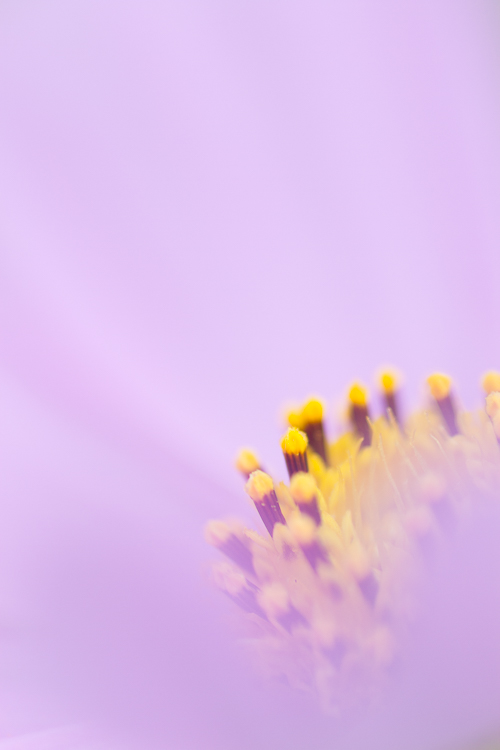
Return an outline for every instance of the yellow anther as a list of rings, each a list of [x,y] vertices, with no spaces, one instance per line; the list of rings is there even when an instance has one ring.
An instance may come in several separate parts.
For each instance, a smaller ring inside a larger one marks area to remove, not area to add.
[[[359,383],[354,383],[351,387],[349,391],[349,399],[351,403],[355,406],[366,407],[368,399],[368,392],[366,388]]]
[[[246,448],[242,448],[239,452],[236,458],[235,463],[237,470],[243,474],[248,475],[260,468],[259,460],[256,454],[252,449]]]
[[[495,391],[500,391],[500,373],[493,371],[489,371],[484,374],[481,382],[484,390],[487,395]]]
[[[317,486],[315,480],[310,474],[303,472],[298,472],[290,479],[290,491],[294,500],[299,504],[312,502],[317,497]]]
[[[387,393],[392,393],[396,390],[398,378],[394,371],[383,371],[380,376],[380,383],[383,390]]]
[[[302,412],[302,416],[303,422],[308,423],[314,423],[321,422],[323,418],[323,405],[320,400],[314,398],[310,398],[306,403],[303,408]]]
[[[281,440],[281,447],[284,453],[288,454],[297,455],[305,453],[308,445],[308,439],[305,433],[296,428],[292,427],[287,432]]]
[[[325,473],[326,468],[324,461],[315,452],[311,452],[308,457],[308,465],[309,471],[315,479],[318,484],[319,485]]]
[[[294,427],[300,429],[302,429],[304,422],[303,418],[302,413],[299,409],[295,408],[289,410],[286,414],[286,418],[288,423],[290,427]]]
[[[247,483],[245,489],[248,494],[254,502],[260,502],[273,491],[274,487],[273,481],[271,477],[260,469],[251,474]]]
[[[451,384],[452,382],[450,377],[441,373],[434,373],[427,378],[427,383],[431,393],[434,398],[439,401],[444,399],[449,395],[451,388]]]

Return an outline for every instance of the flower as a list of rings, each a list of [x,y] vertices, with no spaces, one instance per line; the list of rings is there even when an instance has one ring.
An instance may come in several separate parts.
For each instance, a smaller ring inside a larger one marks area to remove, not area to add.
[[[290,685],[315,694],[325,712],[339,714],[361,699],[379,700],[384,684],[400,659],[417,617],[422,576],[432,576],[435,562],[450,534],[465,533],[477,508],[493,503],[497,514],[500,495],[500,425],[498,421],[500,373],[488,372],[483,379],[487,408],[474,413],[457,412],[450,378],[438,372],[427,379],[435,408],[414,413],[402,426],[396,375],[386,370],[379,378],[386,414],[371,422],[366,388],[356,383],[349,390],[350,429],[329,444],[325,438],[322,403],[315,397],[288,413],[291,426],[281,442],[290,484],[277,483],[261,469],[256,454],[245,448],[238,456],[236,465],[247,479],[246,489],[268,533],[258,533],[235,523],[209,522],[206,539],[232,562],[214,565],[215,583],[245,612],[246,642],[251,646],[269,676],[284,678]]]
[[[0,28],[2,267],[1,423],[3,500],[0,510],[2,736],[33,734],[88,719],[122,742],[147,747],[331,747],[333,728],[303,696],[257,687],[237,659],[223,619],[231,610],[208,595],[200,571],[207,557],[200,534],[206,518],[236,511],[239,486],[226,470],[234,447],[245,438],[260,446],[273,474],[282,456],[266,420],[281,398],[314,390],[331,395],[357,372],[365,378],[380,359],[397,359],[407,374],[409,399],[431,365],[457,373],[464,402],[474,404],[476,373],[492,365],[498,259],[498,148],[496,114],[496,45],[486,5],[379,3],[376,13],[354,4],[222,5],[107,0],[66,4],[51,0],[43,4],[3,3]],[[455,641],[444,635],[446,597],[436,595],[430,621],[442,636],[432,653],[443,660],[429,691],[429,659],[418,658],[390,711],[362,730],[380,744],[457,744],[491,725],[493,691],[475,670],[454,625]],[[461,683],[470,708],[451,720],[459,680],[449,678],[444,656],[468,677]],[[471,554],[479,533],[469,541],[467,556],[487,566],[478,580],[495,588],[487,553]],[[493,615],[474,626],[489,654],[494,653]],[[452,568],[441,591],[458,591]],[[496,525],[487,526],[490,553]],[[487,598],[474,609],[489,612]]]

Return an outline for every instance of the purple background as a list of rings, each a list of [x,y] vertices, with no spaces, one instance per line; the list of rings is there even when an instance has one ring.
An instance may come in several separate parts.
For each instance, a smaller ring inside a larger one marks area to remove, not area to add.
[[[470,407],[480,404],[479,375],[488,367],[499,367],[498,320],[500,157],[500,12],[494,2],[428,0],[405,2],[167,2],[112,0],[37,3],[7,0],[0,4],[1,462],[4,501],[0,513],[1,736],[32,732],[92,717],[143,742],[178,748],[328,747],[331,727],[301,695],[261,693],[233,653],[227,609],[204,584],[202,526],[208,517],[247,506],[231,464],[235,448],[247,442],[261,448],[268,466],[283,474],[278,448],[280,404],[316,390],[333,402],[354,376],[371,382],[375,368],[389,361],[405,373],[407,407],[419,402],[422,379],[434,368],[454,374],[462,401]],[[430,728],[420,747],[438,747],[452,737],[446,710],[430,718],[423,707],[418,723]],[[494,711],[486,709],[469,719],[488,730]]]

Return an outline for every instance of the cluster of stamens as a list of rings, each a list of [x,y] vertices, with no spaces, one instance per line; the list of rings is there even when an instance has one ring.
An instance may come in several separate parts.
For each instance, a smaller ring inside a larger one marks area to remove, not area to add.
[[[418,584],[427,562],[444,537],[460,524],[480,498],[500,498],[500,373],[488,372],[482,380],[486,407],[475,412],[457,411],[450,378],[439,373],[429,377],[430,404],[401,424],[397,376],[386,371],[379,380],[384,406],[383,415],[372,422],[366,388],[356,383],[350,388],[348,401],[349,429],[329,443],[325,435],[322,403],[314,397],[288,414],[289,428],[281,442],[290,483],[277,482],[264,471],[254,451],[241,450],[235,464],[246,480],[246,488],[267,533],[261,534],[232,521],[211,521],[206,528],[206,539],[228,559],[213,566],[214,582],[241,608],[246,629],[245,640],[258,655],[261,667],[270,677],[286,678],[291,685],[316,692],[325,711],[334,712],[375,691],[398,655],[418,606]]]

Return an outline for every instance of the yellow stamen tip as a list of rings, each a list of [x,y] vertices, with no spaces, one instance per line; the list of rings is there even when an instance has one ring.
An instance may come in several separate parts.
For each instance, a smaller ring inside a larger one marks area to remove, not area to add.
[[[290,489],[293,499],[299,504],[312,502],[317,494],[317,486],[315,480],[310,474],[303,472],[298,472],[291,477],[290,485]]]
[[[290,427],[294,427],[300,429],[303,427],[304,423],[302,413],[300,408],[294,407],[286,412],[286,419]]]
[[[368,391],[364,386],[359,383],[354,383],[351,387],[349,391],[349,399],[353,405],[361,407],[365,407],[367,405],[368,397]]]
[[[452,382],[450,377],[441,373],[434,373],[427,378],[427,383],[433,397],[437,400],[442,400],[448,396],[450,392]]]
[[[260,470],[252,472],[247,483],[245,489],[248,494],[254,502],[260,502],[273,491],[274,487],[272,477]]]
[[[495,391],[500,391],[500,373],[493,371],[489,371],[484,374],[481,382],[484,390],[487,395]]]
[[[315,398],[310,398],[303,407],[302,414],[303,421],[306,423],[312,423],[321,422],[323,418],[323,414],[324,408],[322,403],[319,399]]]
[[[242,448],[239,452],[236,458],[235,463],[237,470],[244,474],[250,474],[260,468],[260,463],[256,453],[252,449],[246,448]]]
[[[398,383],[398,379],[395,371],[390,371],[388,370],[381,373],[380,378],[380,383],[383,390],[387,393],[393,393],[396,389]]]
[[[306,451],[308,443],[308,439],[306,434],[297,428],[291,427],[284,436],[281,441],[281,447],[284,453],[298,455],[302,454]]]

